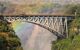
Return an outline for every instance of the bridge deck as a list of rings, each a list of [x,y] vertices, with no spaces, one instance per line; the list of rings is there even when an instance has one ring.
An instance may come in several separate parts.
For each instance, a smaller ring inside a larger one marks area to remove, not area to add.
[[[0,15],[0,17],[3,16],[10,17],[8,16],[14,17],[25,16],[25,17],[29,16],[33,17],[31,16],[37,16],[35,17],[41,16],[48,17],[46,16],[55,17],[74,17],[74,15],[67,15],[69,14],[64,15],[60,15],[56,14],[58,15],[50,14],[45,14],[47,15],[43,14],[36,14],[38,15],[34,14],[30,14],[24,15],[25,14],[22,14],[18,15]]]

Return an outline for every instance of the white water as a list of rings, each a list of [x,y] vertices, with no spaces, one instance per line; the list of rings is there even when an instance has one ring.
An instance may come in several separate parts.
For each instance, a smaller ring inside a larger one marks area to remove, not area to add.
[[[55,40],[56,40],[56,36],[55,36],[47,30],[43,28],[36,25],[29,24],[28,28],[27,25],[21,28],[22,30],[19,31],[21,32],[17,32],[17,35],[20,37],[22,45],[24,50],[51,50],[51,42]]]

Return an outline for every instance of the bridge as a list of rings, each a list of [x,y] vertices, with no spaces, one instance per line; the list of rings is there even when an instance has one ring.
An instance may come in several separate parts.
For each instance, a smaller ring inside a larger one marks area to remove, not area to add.
[[[13,21],[20,22],[26,22],[30,23],[35,24],[46,29],[52,33],[57,36],[58,39],[60,39],[64,38],[68,36],[68,21],[73,19],[73,16],[65,15],[8,15],[10,16],[6,15],[4,15],[0,16],[0,17],[4,17],[4,20],[7,20],[9,22],[15,22]]]

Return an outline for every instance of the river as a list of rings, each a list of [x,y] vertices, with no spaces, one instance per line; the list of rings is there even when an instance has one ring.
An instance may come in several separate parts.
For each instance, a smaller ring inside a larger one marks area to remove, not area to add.
[[[51,42],[56,40],[57,37],[47,30],[37,25],[36,25],[29,23],[25,22],[21,22],[19,25],[19,27],[18,25],[16,29],[14,29],[16,33],[20,39],[22,44],[23,49],[26,50],[51,50],[51,44],[52,46]]]

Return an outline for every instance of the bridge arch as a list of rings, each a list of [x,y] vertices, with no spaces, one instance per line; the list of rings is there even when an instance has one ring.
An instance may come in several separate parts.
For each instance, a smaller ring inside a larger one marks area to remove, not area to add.
[[[32,15],[30,16],[4,16],[4,17],[5,20],[9,21],[13,22],[11,21],[19,20],[30,23],[35,24],[46,29],[55,35],[59,38],[64,38],[63,32],[66,31],[67,31],[67,18],[68,20],[67,16],[52,16],[54,15],[48,16],[50,15],[46,16],[41,16],[39,15],[35,16],[37,15]],[[62,33],[62,34],[61,35],[61,33]]]
[[[57,36],[57,39],[61,39],[66,38],[61,34],[60,34],[57,32],[53,30],[52,29],[40,24],[33,22],[26,21],[28,22],[26,23],[29,23],[37,25],[47,30],[53,34],[53,35]]]

